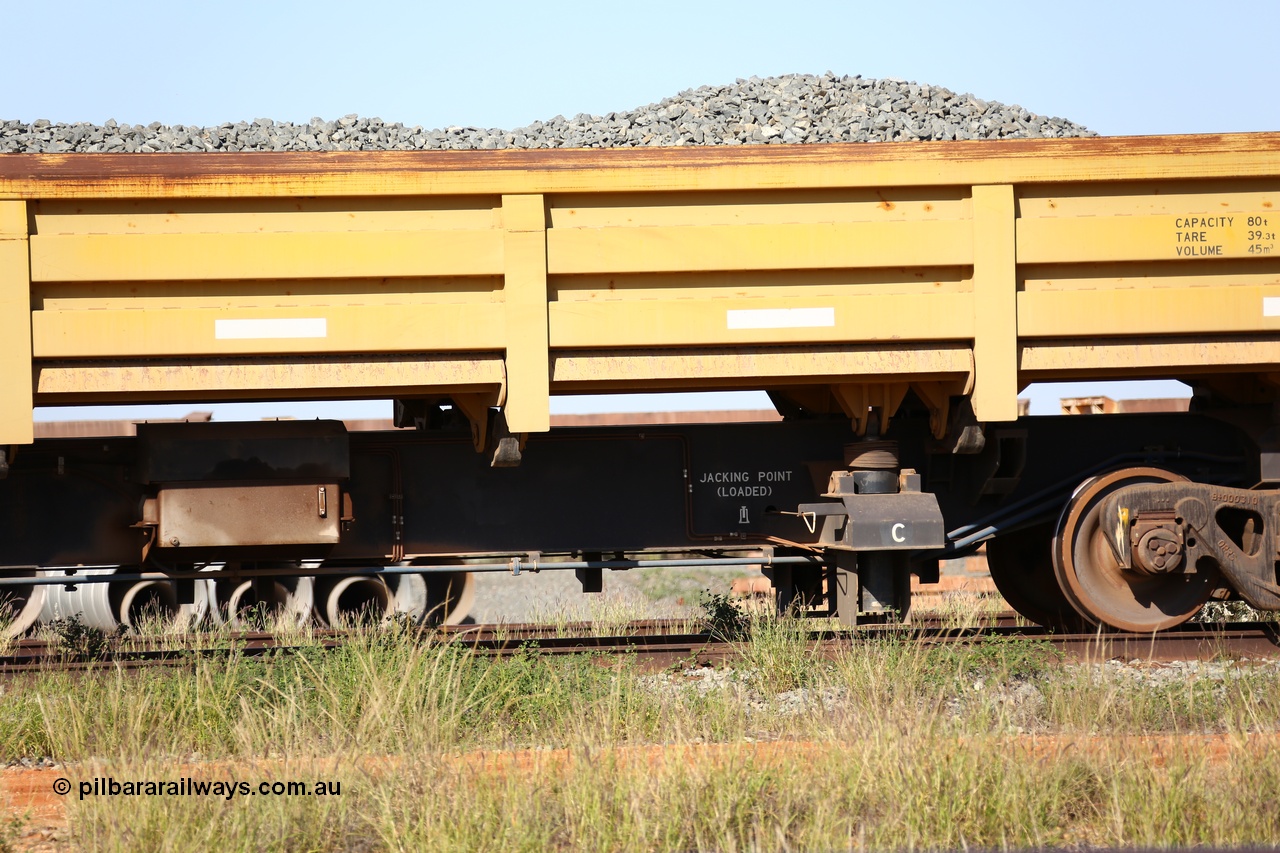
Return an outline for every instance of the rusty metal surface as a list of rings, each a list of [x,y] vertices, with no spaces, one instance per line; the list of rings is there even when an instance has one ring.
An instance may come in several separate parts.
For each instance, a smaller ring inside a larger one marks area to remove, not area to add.
[[[1052,634],[1034,629],[1003,627],[958,630],[952,629],[887,627],[850,633],[824,633],[813,640],[816,654],[827,658],[857,653],[857,644],[879,637],[934,646],[970,646],[994,639],[1002,641],[1018,638],[1039,642],[1063,655],[1063,659],[1080,662],[1098,662],[1110,660],[1155,662],[1280,657],[1280,630],[1272,623],[1232,625],[1197,625],[1155,635],[1117,634]],[[740,656],[743,644],[716,640],[703,633],[682,635],[585,638],[507,639],[474,643],[476,651],[499,655],[531,646],[544,654],[592,654],[602,659],[620,655],[634,655],[641,668],[662,670],[674,665],[693,666],[713,666],[730,664]]]
[[[828,658],[857,653],[858,644],[887,640],[937,647],[962,647],[1021,639],[1055,650],[1065,661],[1084,662],[1123,661],[1164,662],[1197,660],[1280,658],[1280,625],[1272,623],[1189,624],[1157,635],[1117,634],[1055,634],[1016,625],[1017,618],[1007,613],[988,617],[985,626],[960,629],[925,623],[908,626],[880,626],[850,631],[817,630],[812,633],[813,650],[818,656]],[[496,657],[532,650],[545,655],[588,654],[604,665],[616,665],[622,657],[645,670],[660,670],[675,666],[729,666],[741,656],[743,643],[720,640],[706,633],[666,633],[679,624],[661,619],[628,624],[626,634],[605,636],[557,636],[592,627],[587,622],[568,625],[477,625],[428,630],[423,638],[462,644],[477,654]],[[219,638],[219,647],[201,647],[200,634],[188,635],[189,646],[171,638],[169,648],[157,648],[155,639],[126,639],[101,659],[90,661],[68,657],[40,641],[20,640],[12,654],[0,657],[0,676],[51,670],[89,672],[107,667],[190,666],[195,659],[235,654],[252,656],[308,648],[336,649],[353,636],[340,631],[313,631],[303,646],[293,637],[282,642],[267,632],[243,632]]]
[[[1269,519],[1280,519],[1280,490],[1230,488],[1203,484],[1176,482],[1168,484],[1133,485],[1109,495],[1098,507],[1102,519],[1125,519],[1130,523],[1129,540],[1117,555],[1123,564],[1147,575],[1175,577],[1208,571],[1209,566],[1216,565],[1228,583],[1254,609],[1269,611],[1280,609],[1280,588],[1275,587],[1276,561],[1280,554],[1280,541]]]
[[[1119,469],[1085,481],[1072,495],[1055,530],[1052,554],[1054,570],[1059,586],[1074,609],[1091,624],[1101,624],[1136,633],[1169,629],[1194,617],[1220,583],[1216,572],[1202,571],[1169,574],[1133,572],[1122,566],[1108,542],[1115,528],[1114,517],[1103,512],[1112,493],[1146,484],[1184,483],[1187,478],[1162,468],[1144,466]]]
[[[1032,140],[968,141],[917,144],[881,143],[773,146],[550,150],[172,154],[0,154],[0,198],[32,198],[41,196],[218,197],[273,194],[335,195],[375,186],[380,194],[529,192],[526,182],[542,191],[582,191],[601,184],[600,171],[608,171],[607,190],[667,190],[696,170],[701,188],[830,187],[832,167],[870,168],[879,172],[898,164],[909,168],[896,182],[929,185],[973,182],[973,170],[989,171],[997,160],[1005,181],[1118,180],[1145,175],[1132,165],[1144,158],[1161,157],[1188,178],[1222,173],[1196,164],[1206,152],[1244,156],[1233,168],[1234,174],[1273,173],[1280,150],[1280,134],[1260,133]],[[780,180],[770,169],[785,168],[789,177]]]
[[[341,492],[337,483],[315,484],[259,483],[245,485],[203,483],[186,486],[160,488],[156,500],[156,548],[204,548],[314,544],[338,544],[341,510]]]

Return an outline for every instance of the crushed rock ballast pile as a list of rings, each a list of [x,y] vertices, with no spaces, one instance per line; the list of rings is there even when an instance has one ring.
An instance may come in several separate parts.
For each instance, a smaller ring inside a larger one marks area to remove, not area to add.
[[[1072,122],[933,86],[894,79],[871,79],[829,74],[741,79],[727,86],[703,86],[637,109],[600,116],[557,117],[512,130],[453,127],[430,130],[351,115],[331,122],[316,118],[303,125],[262,119],[203,128],[187,126],[105,124],[4,121],[0,126],[0,153],[102,152],[106,153],[280,151],[579,148],[856,142],[1095,136],[1094,132]]]

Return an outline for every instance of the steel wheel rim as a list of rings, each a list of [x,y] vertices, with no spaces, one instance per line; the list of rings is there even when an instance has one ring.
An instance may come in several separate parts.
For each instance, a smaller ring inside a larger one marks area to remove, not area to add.
[[[1186,481],[1185,477],[1157,468],[1129,468],[1092,478],[1081,484],[1066,505],[1057,525],[1052,548],[1053,566],[1060,588],[1072,606],[1089,623],[1135,633],[1151,633],[1179,625],[1198,612],[1218,584],[1217,572],[1208,571],[1153,577],[1123,570],[1117,563],[1099,523],[1099,506],[1104,497],[1126,485]]]
[[[987,562],[992,581],[1008,605],[1023,618],[1052,630],[1068,632],[1082,629],[1086,624],[1063,593],[1056,579],[1051,552],[1054,529],[1049,523],[1017,531],[987,542]]]

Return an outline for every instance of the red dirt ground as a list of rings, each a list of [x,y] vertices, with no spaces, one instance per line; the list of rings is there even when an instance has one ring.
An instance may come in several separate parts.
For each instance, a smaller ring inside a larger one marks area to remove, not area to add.
[[[1008,738],[1009,749],[1025,752],[1031,760],[1053,760],[1070,754],[1116,752],[1131,760],[1147,761],[1156,767],[1164,766],[1172,755],[1194,755],[1214,765],[1240,755],[1280,746],[1280,734],[1248,735],[1162,735],[1133,737],[1071,736],[1017,736]],[[25,822],[13,844],[16,849],[35,851],[63,849],[71,845],[66,802],[74,793],[64,797],[53,792],[54,781],[64,777],[75,783],[82,768],[49,768],[29,769],[17,767],[0,770],[0,807],[3,820],[19,818]],[[802,741],[636,746],[608,750],[619,766],[656,765],[677,758],[693,763],[711,764],[748,758],[765,762],[808,756],[817,758],[829,750],[830,744]],[[447,760],[476,771],[535,774],[568,769],[581,761],[599,762],[603,755],[561,750],[480,751],[455,754]],[[227,775],[228,767],[237,767],[240,778],[271,778],[270,761],[239,765],[212,763],[178,769],[174,775]],[[369,759],[367,768],[375,775],[399,764],[401,759]]]

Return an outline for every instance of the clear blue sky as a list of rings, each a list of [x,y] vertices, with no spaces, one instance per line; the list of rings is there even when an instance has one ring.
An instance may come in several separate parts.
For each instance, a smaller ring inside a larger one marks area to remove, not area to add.
[[[353,113],[427,127],[458,125],[513,127],[554,116],[627,110],[701,84],[726,84],[739,77],[800,72],[895,77],[933,84],[1076,121],[1106,135],[1280,130],[1276,39],[1280,34],[1280,0],[1005,2],[852,2],[794,3],[706,0],[626,2],[332,2],[241,2],[201,3],[0,0],[6,72],[0,76],[0,119],[185,124],[207,125],[262,117],[299,122]],[[1035,394],[1039,411],[1076,388]]]

